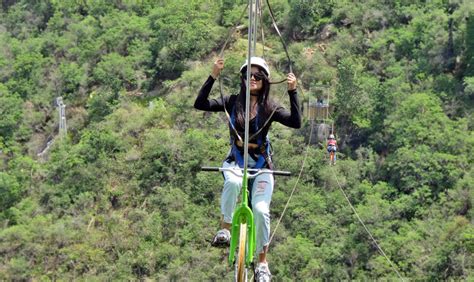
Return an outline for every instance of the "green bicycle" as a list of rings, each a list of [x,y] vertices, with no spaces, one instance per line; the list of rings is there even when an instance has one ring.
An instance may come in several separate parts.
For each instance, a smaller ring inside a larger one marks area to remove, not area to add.
[[[237,282],[247,281],[247,270],[251,267],[256,249],[256,234],[253,214],[251,209],[248,204],[248,197],[249,193],[248,188],[248,183],[250,179],[255,179],[259,174],[269,173],[282,176],[290,176],[292,172],[284,171],[277,171],[265,169],[248,169],[246,170],[240,169],[213,167],[202,167],[202,171],[228,171],[240,176],[238,172],[243,174],[241,194],[242,195],[240,204],[238,204],[233,214],[231,230],[231,238],[228,262],[230,266],[235,265],[235,277]],[[237,252],[237,261],[235,256]]]

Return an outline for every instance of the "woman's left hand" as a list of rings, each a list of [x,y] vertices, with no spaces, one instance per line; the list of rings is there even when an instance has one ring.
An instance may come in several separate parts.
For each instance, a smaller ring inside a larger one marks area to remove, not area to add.
[[[287,76],[288,89],[289,91],[296,90],[297,82],[297,80],[294,74],[293,73],[289,73]]]

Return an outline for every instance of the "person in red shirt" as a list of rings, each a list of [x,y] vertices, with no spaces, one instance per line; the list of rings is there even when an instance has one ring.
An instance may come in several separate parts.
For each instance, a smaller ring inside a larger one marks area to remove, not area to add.
[[[331,152],[334,152],[334,156],[333,163],[334,165],[336,162],[336,156],[337,146],[337,142],[335,138],[334,134],[330,134],[327,143],[327,150],[331,155]]]

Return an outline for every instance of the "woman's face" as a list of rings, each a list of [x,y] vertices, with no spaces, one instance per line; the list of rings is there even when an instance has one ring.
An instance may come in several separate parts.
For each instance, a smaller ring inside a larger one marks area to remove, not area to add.
[[[259,68],[255,66],[252,66],[251,69],[251,74],[252,72],[250,83],[250,92],[255,94],[259,92],[262,89],[263,83],[261,76],[257,75],[257,79],[255,75],[252,74],[258,73],[260,74],[261,72]],[[258,80],[259,79],[261,80]]]

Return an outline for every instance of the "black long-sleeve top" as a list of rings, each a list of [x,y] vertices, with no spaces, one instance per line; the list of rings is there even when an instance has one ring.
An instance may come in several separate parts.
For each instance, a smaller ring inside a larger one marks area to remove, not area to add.
[[[208,78],[201,88],[194,104],[194,107],[199,110],[214,112],[224,111],[224,105],[229,115],[232,111],[237,99],[237,95],[224,96],[223,102],[221,98],[217,99],[209,99],[209,95],[215,80],[211,75]],[[278,105],[274,105],[276,108],[275,112],[265,127],[260,133],[261,136],[266,137],[272,122],[275,121],[292,128],[301,128],[301,114],[296,90],[290,90],[288,93],[290,100],[290,111]],[[249,133],[251,137],[255,132],[255,125],[256,119],[254,118],[249,121]],[[266,121],[268,117],[260,117],[259,120],[258,128],[261,128]],[[235,124],[236,130],[239,132],[244,132],[243,128],[237,124]],[[243,134],[241,136],[243,139]]]

